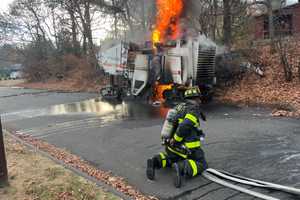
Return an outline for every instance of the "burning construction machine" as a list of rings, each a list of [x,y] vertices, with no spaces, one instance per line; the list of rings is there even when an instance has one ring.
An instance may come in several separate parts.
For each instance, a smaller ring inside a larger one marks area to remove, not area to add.
[[[120,43],[105,51],[100,52],[99,57],[100,64],[110,78],[110,85],[101,90],[101,95],[105,97],[112,96],[119,98],[126,96],[143,97],[149,97],[154,101],[179,100],[183,98],[184,91],[189,87],[197,85],[201,90],[203,95],[203,99],[208,100],[212,97],[213,91],[213,87],[216,83],[215,70],[215,63],[216,47],[210,43],[204,40],[208,40],[204,36],[200,35],[195,38],[181,39],[170,41],[164,44],[158,43],[153,48],[152,43],[141,47],[135,44],[120,42]]]

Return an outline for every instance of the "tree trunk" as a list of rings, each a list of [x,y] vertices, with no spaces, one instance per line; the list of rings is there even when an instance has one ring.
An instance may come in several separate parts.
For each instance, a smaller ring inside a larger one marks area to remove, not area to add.
[[[97,66],[97,62],[95,50],[93,40],[92,30],[91,25],[90,6],[90,2],[88,1],[86,1],[85,4],[84,21],[84,31],[86,35],[86,37],[88,41],[88,56],[89,62],[92,66],[96,67]]]
[[[92,35],[91,25],[90,10],[90,4],[87,0],[85,3],[85,16],[84,14],[85,22],[85,30],[88,41],[88,44],[89,54],[93,54],[94,52],[93,36]]]
[[[231,48],[232,36],[232,20],[231,15],[230,0],[223,0],[224,11],[223,18],[223,39],[225,46],[229,47],[227,48],[229,49]]]
[[[87,37],[85,33],[83,33],[83,39],[82,46],[84,55],[87,55]]]
[[[88,1],[83,1],[82,3],[84,7],[84,10],[82,14],[82,11],[80,2],[78,3],[76,3],[76,8],[81,20],[83,31],[82,29],[83,41],[83,51],[85,55],[92,55],[93,49],[92,31],[91,28],[90,9],[90,2]],[[92,49],[92,53],[91,51]]]
[[[267,1],[268,16],[269,28],[268,26],[269,30],[269,37],[273,45],[274,38],[275,36],[274,29],[274,22],[273,17],[274,19],[273,14],[273,8],[270,0]]]
[[[298,67],[298,77],[300,81],[300,62],[299,60]]]
[[[142,19],[142,24],[144,35],[146,32],[146,18],[145,13],[146,15],[145,10],[145,1],[143,0],[139,0],[141,1],[141,5],[140,5],[142,9],[142,17],[141,15]]]
[[[125,5],[126,14],[124,14],[125,16],[125,20],[127,21],[130,31],[131,35],[134,31],[134,30],[131,18],[131,14],[129,5],[128,4],[128,0]]]
[[[216,39],[216,35],[217,23],[217,16],[218,6],[218,2],[217,0],[213,0],[213,14],[214,18],[213,16],[212,31],[212,38],[215,42]]]
[[[278,40],[277,43],[277,50],[280,56],[281,62],[281,63],[283,67],[285,78],[286,81],[292,81],[293,75],[291,65],[289,64],[285,47],[283,45],[281,40]]]
[[[117,13],[118,12],[114,11],[114,38],[117,39],[118,37],[118,29],[117,25],[118,21],[117,17]],[[113,7],[116,7],[116,3],[115,0],[112,0],[112,3]]]
[[[68,8],[68,12],[70,16],[71,22],[72,39],[72,50],[74,54],[74,55],[79,56],[80,56],[80,46],[77,40],[77,26],[75,12],[75,8],[76,10],[73,0],[69,3],[71,3],[70,8]]]
[[[291,80],[292,82],[292,72],[290,64],[288,63],[287,56],[284,54],[282,54],[281,57],[281,61],[284,68],[284,72],[286,81],[290,82]]]
[[[55,44],[58,49],[59,46],[57,34],[57,30],[56,26],[55,17],[54,8],[51,8],[52,21],[54,33],[55,43]]]

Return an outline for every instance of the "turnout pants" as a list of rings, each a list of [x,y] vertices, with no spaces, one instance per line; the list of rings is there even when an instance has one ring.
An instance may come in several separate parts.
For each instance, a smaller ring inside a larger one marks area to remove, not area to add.
[[[197,175],[202,173],[206,168],[207,170],[207,163],[205,159],[204,151],[200,148],[191,149],[191,153],[190,155],[186,155],[175,151],[175,150],[170,147],[166,147],[166,151],[158,154],[153,157],[155,169],[159,169],[168,167],[172,167],[173,162],[174,163],[178,163],[178,164],[183,171],[184,169],[184,174],[188,177],[192,177],[197,176]]]

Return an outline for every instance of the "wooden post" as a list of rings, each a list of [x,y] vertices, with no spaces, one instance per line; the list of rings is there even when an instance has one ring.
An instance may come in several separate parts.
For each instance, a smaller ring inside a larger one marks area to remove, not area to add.
[[[8,180],[7,165],[5,153],[4,143],[2,127],[1,120],[1,116],[0,118],[0,184],[5,184],[9,181]]]

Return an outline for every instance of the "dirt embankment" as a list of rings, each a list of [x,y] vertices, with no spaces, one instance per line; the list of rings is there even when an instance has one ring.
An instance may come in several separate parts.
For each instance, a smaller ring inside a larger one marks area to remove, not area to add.
[[[104,77],[101,72],[88,62],[85,59],[79,58],[73,55],[68,55],[63,58],[64,62],[58,65],[63,65],[59,67],[55,65],[50,68],[57,68],[57,72],[52,72],[51,75],[45,76],[47,75],[42,76],[39,72],[35,70],[31,70],[27,69],[24,74],[29,81],[16,85],[21,87],[35,89],[43,89],[59,91],[67,91],[76,92],[80,91],[89,92],[99,92],[99,91],[106,81]],[[49,69],[48,74],[52,71]]]
[[[87,70],[84,66],[78,66],[72,70],[65,75],[65,77],[60,80],[55,78],[49,79],[45,81],[35,82],[24,82],[20,84],[17,84],[17,86],[26,88],[37,89],[42,89],[59,91],[80,92],[99,92],[102,87],[106,81],[103,75],[98,75],[91,70]]]
[[[272,115],[275,116],[279,116],[300,117],[300,46],[300,42],[296,42],[291,45],[287,51],[288,59],[289,63],[292,67],[293,76],[292,81],[288,82],[285,79],[284,72],[280,57],[278,53],[271,53],[270,48],[266,46],[259,46],[260,55],[259,59],[264,65],[264,77],[260,77],[253,72],[248,72],[241,81],[219,92],[218,100],[225,102],[236,103],[246,105],[268,105],[274,107]]]

